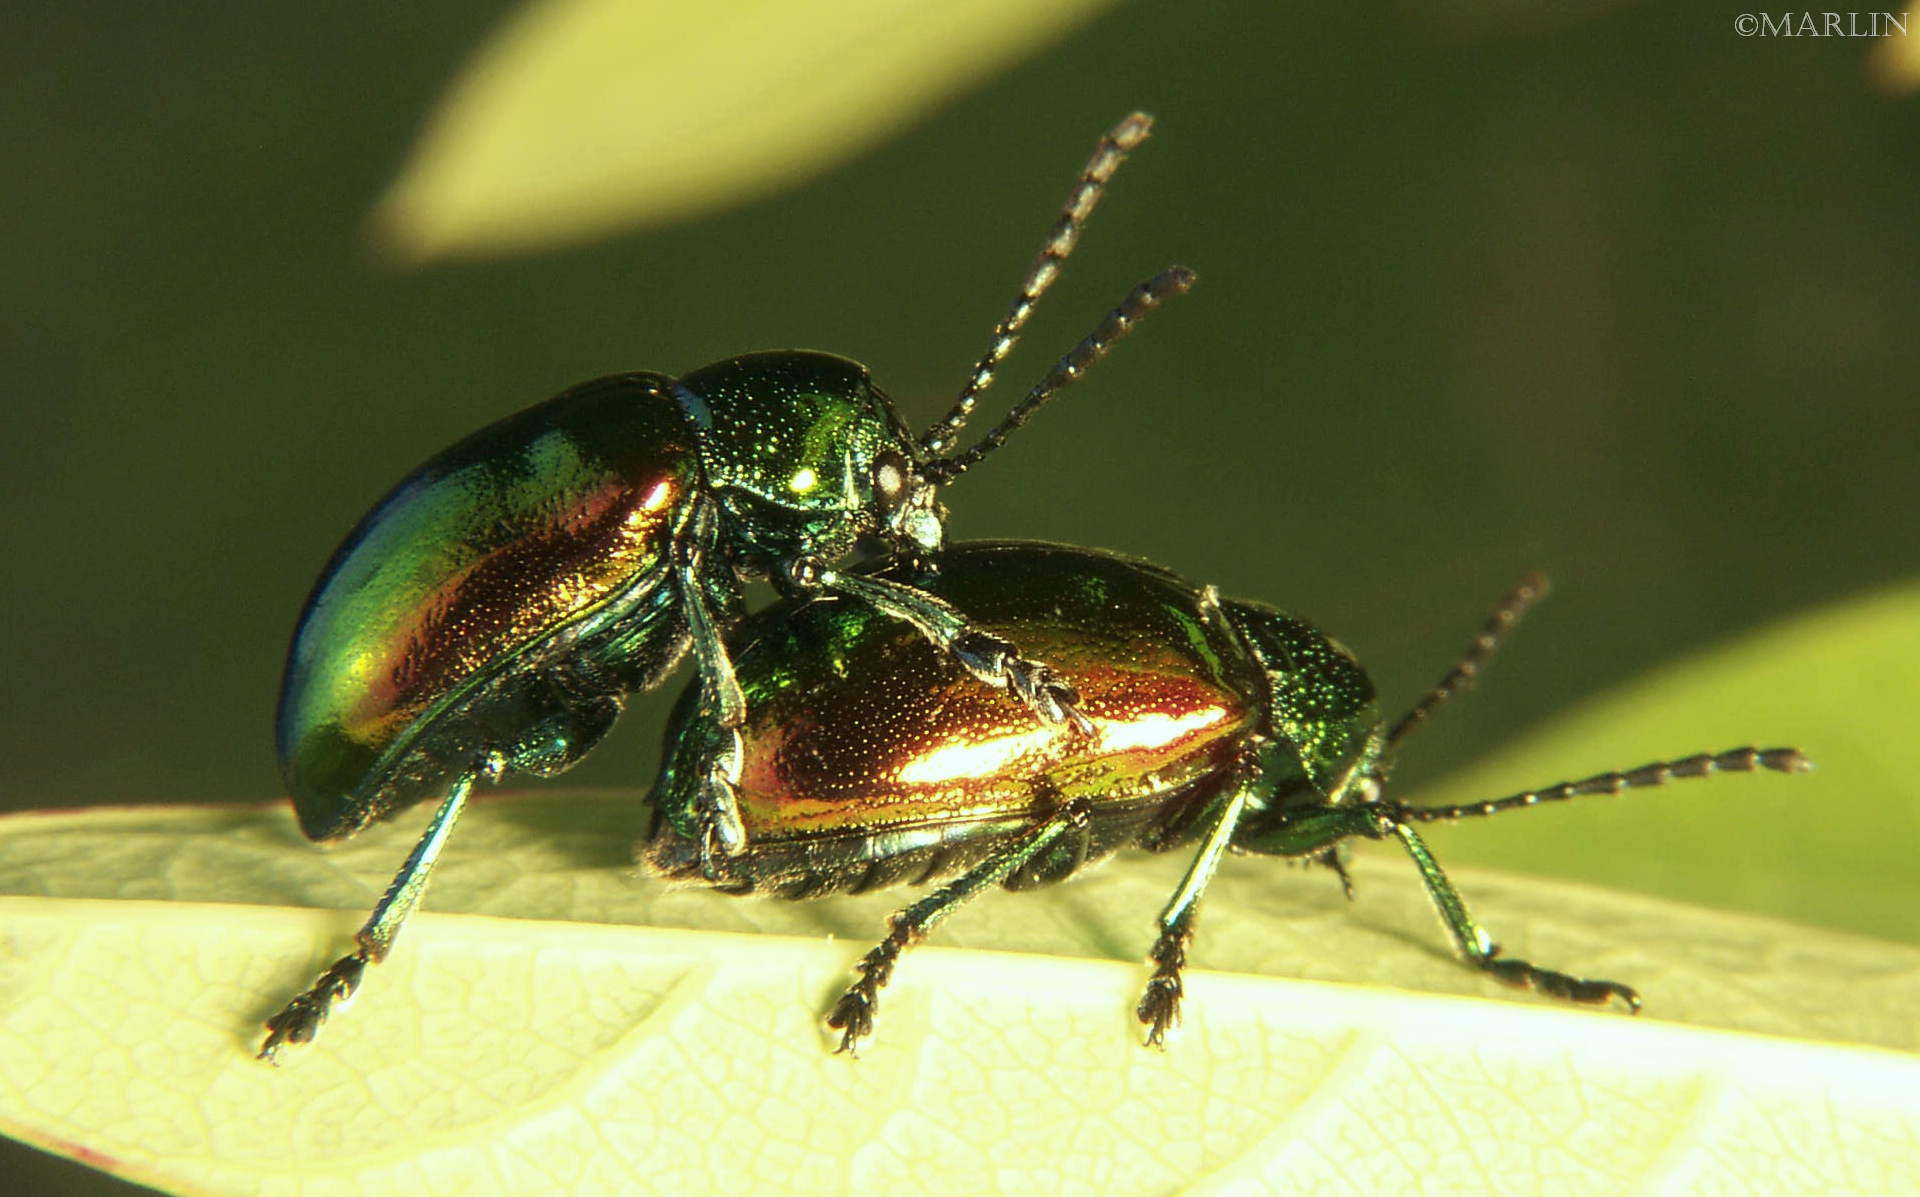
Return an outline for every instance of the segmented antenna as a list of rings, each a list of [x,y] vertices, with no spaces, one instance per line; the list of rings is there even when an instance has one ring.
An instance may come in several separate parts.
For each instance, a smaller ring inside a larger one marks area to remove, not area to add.
[[[988,351],[981,357],[949,413],[922,436],[919,444],[927,457],[944,455],[969,417],[979,396],[994,380],[994,371],[1014,346],[1038,299],[1053,284],[1104,188],[1129,153],[1148,137],[1153,118],[1137,111],[1124,119],[1101,139],[1074,186],[1056,222],[1048,234],[1010,309],[994,330]]]
[[[943,483],[959,476],[1003,444],[1008,436],[1062,389],[1081,379],[1089,368],[1107,353],[1113,344],[1130,332],[1137,321],[1170,297],[1186,293],[1197,277],[1187,267],[1173,266],[1135,288],[1102,322],[1067,354],[1061,358],[996,427],[968,450],[928,463],[921,472],[930,482]]]
[[[1654,762],[1626,772],[1609,772],[1535,791],[1526,791],[1500,799],[1471,804],[1440,807],[1428,807],[1389,803],[1398,818],[1405,821],[1431,822],[1497,814],[1504,811],[1596,794],[1618,794],[1630,789],[1658,787],[1676,779],[1702,778],[1718,773],[1743,773],[1766,769],[1786,773],[1808,772],[1813,766],[1797,749],[1743,747],[1716,754],[1700,754],[1677,760]]]
[[[1508,632],[1550,588],[1545,575],[1531,572],[1503,599],[1481,632],[1468,648],[1459,661],[1415,706],[1400,717],[1387,734],[1385,743],[1389,748],[1427,719],[1435,709],[1457,692],[1471,685]]]

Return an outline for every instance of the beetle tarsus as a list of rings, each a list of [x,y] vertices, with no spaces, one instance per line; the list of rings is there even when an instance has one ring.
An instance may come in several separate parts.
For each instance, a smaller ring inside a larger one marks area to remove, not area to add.
[[[858,1043],[872,1034],[879,990],[887,984],[899,955],[913,938],[911,925],[897,918],[889,935],[871,950],[856,967],[860,978],[842,994],[827,1017],[828,1026],[843,1031],[837,1052],[856,1054]]]
[[[1624,984],[1602,979],[1585,979],[1539,967],[1521,959],[1499,958],[1496,946],[1488,956],[1478,962],[1480,967],[1505,984],[1518,988],[1529,988],[1548,996],[1584,1004],[1604,1004],[1616,998],[1622,1001],[1630,1013],[1638,1014],[1642,1001],[1634,989]]]
[[[737,729],[723,729],[727,745],[718,752],[710,765],[695,814],[700,831],[700,855],[702,876],[709,881],[717,880],[720,874],[716,857],[737,857],[747,849],[747,836],[739,805],[736,783],[739,775],[742,746]]]
[[[1145,1045],[1163,1049],[1168,1030],[1179,1022],[1179,1011],[1184,989],[1181,973],[1186,961],[1186,953],[1193,936],[1191,929],[1171,927],[1162,930],[1148,957],[1157,966],[1136,1008],[1137,1019],[1148,1027]]]
[[[845,1053],[857,1057],[859,1042],[871,1035],[876,997],[864,991],[864,982],[850,989],[839,998],[827,1019],[828,1026],[843,1031],[835,1053]]]
[[[265,1023],[268,1033],[256,1057],[276,1066],[283,1046],[305,1044],[314,1039],[334,1005],[350,998],[361,982],[368,961],[364,950],[338,960],[306,991],[296,997]]]
[[[1071,724],[1082,736],[1092,736],[1094,729],[1092,723],[1080,708],[1080,695],[1072,685],[1062,680],[1045,664],[1019,656],[1014,645],[998,637],[970,629],[956,638],[950,648],[954,657],[978,679],[1003,688],[1029,708],[1042,721],[1052,724]]]
[[[1357,896],[1351,873],[1337,848],[1331,848],[1315,859],[1335,872],[1341,884],[1346,901],[1353,902]]]

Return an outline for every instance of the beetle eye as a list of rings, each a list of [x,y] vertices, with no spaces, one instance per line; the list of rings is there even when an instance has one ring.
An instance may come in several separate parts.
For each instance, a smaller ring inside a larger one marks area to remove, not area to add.
[[[908,464],[902,455],[893,451],[885,451],[876,458],[873,473],[873,483],[879,506],[889,513],[899,507],[908,490]]]

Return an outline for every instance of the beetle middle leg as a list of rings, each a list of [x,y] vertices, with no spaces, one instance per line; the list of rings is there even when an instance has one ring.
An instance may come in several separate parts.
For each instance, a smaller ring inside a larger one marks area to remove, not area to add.
[[[787,583],[801,590],[822,590],[860,600],[890,616],[907,622],[981,681],[1006,690],[1047,724],[1070,723],[1084,735],[1091,735],[1094,727],[1080,708],[1079,692],[1042,663],[1020,656],[1015,645],[972,626],[963,614],[946,601],[915,587],[864,575],[844,574],[807,557],[787,563]]]
[[[1136,1017],[1147,1026],[1146,1045],[1163,1047],[1167,1030],[1178,1021],[1180,1003],[1184,992],[1182,974],[1202,894],[1217,869],[1249,800],[1253,773],[1244,771],[1222,810],[1208,830],[1204,842],[1158,920],[1159,932],[1148,958],[1156,967],[1136,1008]]]
[[[1090,818],[1091,803],[1082,797],[1067,801],[1013,843],[954,880],[891,916],[889,934],[855,966],[860,978],[840,996],[826,1020],[829,1026],[842,1031],[838,1052],[853,1052],[860,1040],[871,1036],[879,991],[888,983],[899,956],[970,899],[1001,883],[1074,830],[1085,826]]]

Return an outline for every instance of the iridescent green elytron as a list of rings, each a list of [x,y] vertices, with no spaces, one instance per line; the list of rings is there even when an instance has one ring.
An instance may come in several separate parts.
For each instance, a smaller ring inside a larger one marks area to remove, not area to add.
[[[261,1057],[312,1038],[330,1010],[392,946],[473,786],[514,772],[549,777],[575,764],[607,734],[629,694],[658,684],[689,652],[698,664],[700,708],[717,728],[737,727],[750,713],[723,640],[743,614],[742,581],[766,575],[788,592],[827,594],[925,641],[976,684],[1010,697],[1034,725],[1081,725],[1075,689],[1019,646],[976,628],[967,613],[920,586],[840,571],[834,565],[863,541],[917,559],[941,549],[945,514],[935,492],[994,451],[1043,404],[1079,378],[1147,313],[1191,284],[1192,273],[1175,266],[1136,288],[976,444],[957,450],[953,443],[1123,158],[1146,138],[1151,121],[1135,113],[1103,137],[949,414],[915,438],[862,365],[831,354],[793,349],[735,357],[678,378],[638,371],[589,382],[477,432],[422,464],[360,521],[321,574],[297,625],[282,684],[276,733],[282,772],[306,835],[336,840],[429,797],[440,802],[429,828],[345,956],[270,1021]],[[711,857],[742,851],[730,777],[716,771],[701,788]]]
[[[544,748],[558,760],[602,727],[591,698],[596,690],[621,692],[649,685],[678,652],[661,625],[672,616],[672,590],[664,584],[673,515],[699,481],[690,436],[671,418],[670,380],[632,376],[588,384],[494,426],[438,455],[383,502],[328,567],[292,645],[279,725],[281,759],[304,831],[313,839],[336,839],[420,798],[435,797],[487,746]],[[495,727],[503,714],[523,732],[503,741]],[[370,778],[392,779],[350,802]]]
[[[1391,728],[1383,724],[1372,684],[1351,653],[1308,623],[1260,605],[1222,599],[1154,566],[1099,552],[1043,544],[985,543],[949,547],[937,577],[915,577],[905,562],[887,568],[972,613],[982,627],[1040,653],[1076,683],[1086,725],[1038,725],[1005,697],[975,686],[917,637],[848,603],[812,603],[771,608],[741,626],[734,656],[751,715],[738,729],[717,726],[690,690],[677,709],[655,793],[656,824],[640,855],[650,871],[727,891],[799,898],[945,880],[946,884],[902,910],[828,1017],[848,1050],[871,1031],[878,997],[902,951],[971,898],[999,884],[1014,890],[1061,880],[1125,847],[1193,851],[1193,864],[1159,918],[1152,977],[1136,1012],[1157,1045],[1179,1014],[1183,969],[1201,896],[1224,851],[1305,858],[1340,870],[1348,840],[1394,838],[1408,850],[1462,958],[1501,980],[1574,1001],[1640,1003],[1633,989],[1613,981],[1583,979],[1502,956],[1429,852],[1415,825],[1727,771],[1806,769],[1797,750],[1743,748],[1611,773],[1467,807],[1415,807],[1384,797],[1389,749],[1484,664],[1501,634],[1545,586],[1537,577],[1515,590],[1456,669]],[[734,775],[745,850],[724,857],[711,854],[702,780],[717,766]]]

